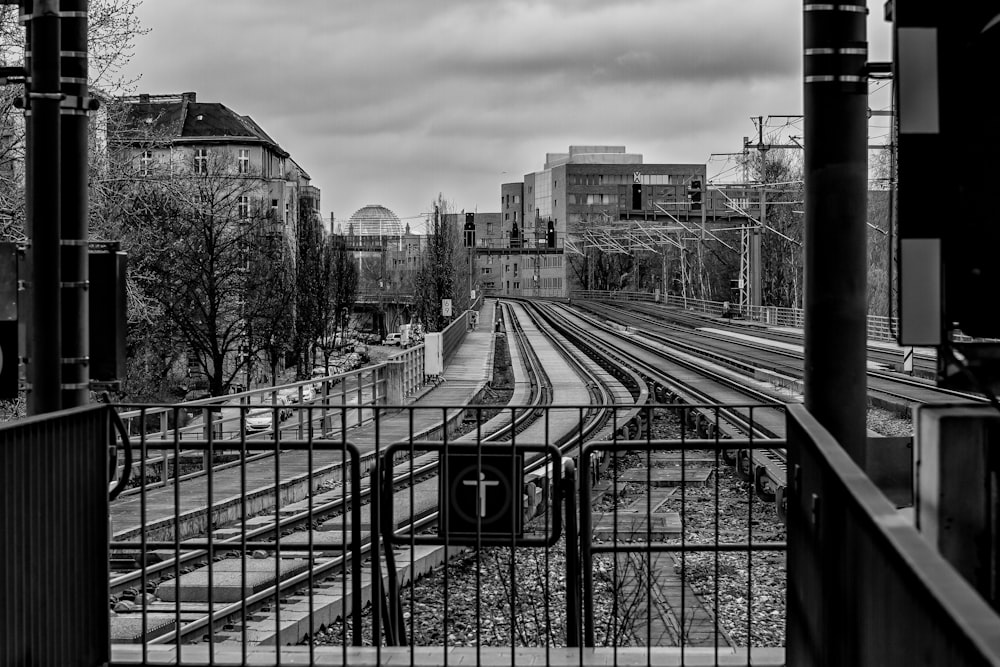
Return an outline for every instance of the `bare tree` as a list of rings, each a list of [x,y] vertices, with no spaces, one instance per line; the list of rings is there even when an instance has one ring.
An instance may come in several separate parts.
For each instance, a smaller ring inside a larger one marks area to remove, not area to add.
[[[801,202],[804,196],[802,181],[801,163],[797,153],[784,150],[768,150],[762,159],[756,159],[756,166],[766,189],[766,213],[765,226],[761,231],[761,264],[762,304],[785,307],[802,307],[804,292],[803,278],[804,258],[803,252],[804,232],[803,216],[795,211],[801,210],[800,205],[791,205],[791,202]]]
[[[291,351],[294,328],[294,314],[293,301],[290,297],[295,291],[295,274],[291,249],[284,235],[279,233],[265,233],[256,236],[249,269],[251,276],[247,287],[255,287],[259,290],[248,297],[255,305],[248,309],[250,318],[248,328],[248,362],[251,366],[248,370],[248,375],[253,375],[253,367],[258,354],[262,354],[269,372],[267,377],[272,386],[276,385],[280,365],[286,353]]]
[[[296,346],[300,377],[305,377],[316,349],[324,354],[324,367],[329,366],[331,355],[337,346],[338,335],[343,340],[347,325],[345,316],[356,297],[358,273],[343,238],[325,235],[316,217],[306,210],[303,214],[304,223],[300,227],[296,273]]]
[[[896,306],[894,294],[897,271],[895,266],[894,247],[896,237],[895,178],[895,165],[894,146],[888,145],[872,153],[872,179],[868,199],[868,302],[869,314],[896,315]]]
[[[332,316],[334,324],[334,336],[338,333],[346,334],[351,308],[356,300],[359,281],[357,267],[346,244],[342,238],[332,238],[327,241],[325,248],[325,254],[327,270],[329,276],[328,281],[332,290]],[[329,355],[325,361],[329,365]]]
[[[88,79],[93,95],[106,99],[126,92],[134,86],[135,81],[123,78],[120,71],[132,58],[136,40],[147,33],[149,29],[143,28],[137,13],[142,0],[90,0],[88,8]],[[24,183],[23,178],[25,135],[23,111],[14,107],[14,100],[24,96],[23,85],[0,86],[0,237],[6,239],[23,240],[24,214]],[[23,66],[25,29],[18,21],[17,6],[0,5],[0,66]],[[92,138],[91,161],[103,159]]]
[[[452,206],[440,193],[433,205],[435,212],[425,259],[416,281],[416,289],[414,297],[414,308],[417,318],[425,323],[429,332],[444,330],[449,322],[442,314],[442,300],[453,299],[453,311],[468,305],[468,294],[465,301],[456,301],[456,284],[460,274],[457,268],[464,260],[464,254],[457,251],[461,238],[461,231],[458,226],[445,223],[445,217]]]
[[[155,229],[157,239],[150,238],[138,249],[141,289],[156,304],[163,319],[179,334],[179,339],[206,377],[211,395],[222,395],[249,364],[252,323],[272,322],[281,317],[275,314],[276,304],[290,297],[277,291],[283,283],[272,279],[287,253],[284,238],[261,201],[261,181],[239,172],[224,155],[214,155],[202,165],[202,173],[174,172],[169,178],[149,180],[133,199],[134,213],[130,219],[144,228],[137,233]],[[261,333],[270,340],[270,332]]]

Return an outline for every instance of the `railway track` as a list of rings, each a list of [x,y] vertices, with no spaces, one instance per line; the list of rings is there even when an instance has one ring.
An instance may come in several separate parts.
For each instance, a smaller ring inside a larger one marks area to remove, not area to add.
[[[648,304],[631,304],[628,310],[606,303],[587,302],[577,305],[577,309],[589,312],[593,326],[626,327],[631,338],[640,337],[733,371],[801,393],[802,369],[802,339],[788,331],[776,332],[763,329],[720,325],[689,314]],[[939,388],[926,380],[893,371],[901,362],[901,351],[888,350],[883,346],[871,346],[868,376],[868,393],[874,404],[908,415],[916,405],[958,402],[986,402],[982,396]],[[745,478],[753,479],[762,498],[777,499],[779,512],[784,515],[781,504],[785,485],[784,452],[779,450],[758,454],[742,450],[736,450],[738,470]],[[931,374],[934,361],[924,358],[924,374]],[[788,400],[781,393],[764,389],[776,400]],[[771,431],[777,437],[782,437],[783,432]]]
[[[562,455],[569,455],[585,441],[613,436],[622,439],[641,439],[647,431],[652,402],[684,404],[673,408],[684,417],[692,443],[701,435],[766,445],[783,437],[784,417],[779,393],[747,378],[748,371],[764,368],[763,360],[733,353],[733,341],[720,336],[708,362],[703,349],[690,342],[678,342],[679,330],[636,333],[637,324],[617,325],[576,313],[554,304],[512,300],[499,306],[510,337],[527,364],[524,381],[529,388],[529,402],[504,407],[473,405],[463,409],[474,416],[472,433],[445,442],[557,442]],[[261,517],[259,531],[247,530],[244,517],[239,535],[226,538],[224,527],[193,541],[145,542],[143,550],[187,551],[185,561],[165,561],[112,581],[113,589],[136,588],[147,591],[151,578],[170,570],[174,581],[193,563],[229,552],[244,558],[253,551],[268,553],[344,549],[348,532],[367,522],[362,518],[346,519],[348,511],[371,509],[369,463],[355,474],[343,475],[338,487],[309,499],[305,506]],[[305,587],[313,597],[315,582],[328,580],[342,587],[360,580],[360,575],[345,573],[364,557],[377,564],[371,540],[351,534],[353,557],[323,555],[303,570],[269,584],[242,600],[202,614],[174,605],[175,629],[149,640],[153,643],[182,643],[204,637],[232,635],[235,624],[245,641],[248,623],[265,608],[271,616]],[[403,535],[432,529],[437,519],[437,455],[412,451],[392,468],[404,470],[391,481],[410,499],[411,522],[392,519],[394,530]],[[779,505],[785,481],[784,450],[735,448],[726,452],[739,471],[754,481],[758,495]],[[304,532],[306,527],[315,529],[318,521],[333,522],[342,534],[339,548]],[[553,478],[553,460],[528,461],[530,478],[542,486]],[[276,438],[243,449],[313,447],[316,440],[283,440]],[[551,415],[576,410],[573,427],[554,433]],[[794,366],[794,352],[780,349],[785,371]],[[573,389],[562,373],[583,377]],[[220,444],[207,441],[185,443],[210,449]],[[379,532],[369,512],[367,523]],[[378,460],[378,448],[368,461]],[[306,541],[291,535],[308,534]],[[411,440],[411,448],[425,443]],[[345,448],[339,440],[329,444]]]
[[[740,362],[714,355],[710,365],[693,345],[678,349],[661,341],[651,341],[591,318],[568,314],[559,304],[537,306],[546,312],[552,327],[596,340],[595,344],[612,353],[617,363],[639,375],[649,387],[649,393],[663,403],[683,403],[688,405],[688,420],[695,433],[715,436],[718,432],[724,437],[735,440],[752,439],[762,444],[770,440],[782,440],[784,436],[784,411],[777,392],[764,391],[759,383],[747,381],[746,376],[731,370]],[[749,479],[753,479],[760,498],[770,502],[778,502],[786,482],[786,457],[784,449],[776,448],[737,449],[727,452],[727,457]],[[642,437],[642,425],[631,428],[630,437]],[[744,406],[730,408],[721,406]]]
[[[178,588],[177,583],[195,564],[212,562],[227,554],[238,554],[243,560],[243,573],[246,577],[246,557],[254,551],[281,554],[283,537],[318,523],[346,516],[345,511],[369,507],[371,486],[364,477],[378,457],[378,446],[372,455],[356,454],[359,461],[356,472],[346,474],[342,465],[339,498],[337,492],[308,496],[309,502],[300,511],[275,513],[272,520],[258,512],[258,528],[249,529],[247,508],[243,506],[237,535],[226,538],[227,525],[217,525],[203,536],[181,540],[179,534],[172,540],[156,541],[143,538],[136,542],[112,542],[111,548],[121,551],[138,548],[142,554],[164,550],[178,556],[112,577],[110,588],[114,592],[151,590],[154,585]],[[538,407],[547,406],[552,410],[552,384],[536,353],[520,320],[529,316],[514,305],[505,308],[505,316],[514,329],[513,336],[523,356],[527,359],[531,401],[525,406],[512,406],[484,424],[477,421],[475,432],[465,438],[482,442],[502,442],[509,438],[530,439],[551,437],[565,450],[572,449],[607,422],[607,408],[596,407],[580,412],[582,423],[554,434],[551,420],[538,424]],[[219,605],[207,600],[208,613],[168,603],[146,609],[151,613],[173,613],[173,629],[148,639],[150,643],[182,643],[222,631],[236,619],[246,619],[302,587],[305,575],[310,581],[343,575],[344,567],[354,567],[372,548],[371,540],[362,540],[352,559],[345,555],[323,559],[311,567],[278,580],[236,603]],[[342,458],[349,458],[347,445],[338,441],[278,439],[277,434],[269,440],[254,441],[240,438],[240,453],[245,460],[253,451],[278,461],[277,450],[304,449],[311,454],[319,446],[340,450]],[[408,485],[416,497],[435,498],[437,494],[422,491],[433,486],[437,462],[434,454],[425,454],[404,465],[410,469],[393,479],[393,485]],[[395,524],[397,531],[418,531],[433,525],[438,516],[432,504],[410,510],[415,520]],[[588,406],[607,403],[599,381],[581,364],[573,371],[584,376]],[[177,455],[183,450],[206,451],[233,447],[231,442],[174,439],[171,445]],[[535,470],[544,463],[527,461],[527,474],[537,477],[552,476],[552,470]],[[336,547],[309,539],[309,544],[285,545],[288,550]],[[556,345],[562,358],[568,361],[575,355],[564,346]],[[304,409],[310,424],[323,406]],[[211,487],[216,468],[202,472]],[[479,414],[488,407],[470,406],[465,408]],[[351,530],[364,520],[354,518]],[[350,580],[361,581],[356,570]],[[152,443],[143,440],[144,450]],[[157,584],[164,573],[170,576]],[[169,597],[180,598],[179,591]]]
[[[800,334],[763,328],[722,324],[679,311],[643,304],[638,313],[603,303],[587,303],[582,307],[600,317],[628,325],[645,335],[664,340],[678,346],[686,346],[693,351],[716,352],[734,359],[738,354],[745,366],[766,369],[798,380],[802,380],[803,340]],[[916,355],[920,372],[916,377],[893,371],[902,366],[903,350],[881,345],[869,345],[869,391],[900,399],[901,405],[958,401],[982,401],[982,396],[939,388],[926,380],[934,375],[935,361],[932,355]]]

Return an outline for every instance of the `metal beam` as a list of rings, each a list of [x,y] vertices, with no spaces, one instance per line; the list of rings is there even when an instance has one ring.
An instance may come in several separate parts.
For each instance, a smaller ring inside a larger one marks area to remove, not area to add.
[[[61,66],[61,30],[58,0],[36,0],[29,15],[25,16],[26,32],[25,53],[30,80],[26,85],[26,229],[29,240],[27,255],[29,281],[27,287],[29,314],[26,330],[27,362],[27,412],[32,415],[56,411],[62,407],[62,372],[61,259],[60,232],[62,179],[60,106],[62,97],[60,88]]]

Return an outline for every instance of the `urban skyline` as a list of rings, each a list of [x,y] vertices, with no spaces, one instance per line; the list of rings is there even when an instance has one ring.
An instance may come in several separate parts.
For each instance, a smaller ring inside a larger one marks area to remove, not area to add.
[[[137,13],[150,34],[139,37],[125,76],[140,77],[132,92],[157,94],[196,91],[199,100],[220,102],[260,123],[310,175],[323,194],[323,215],[345,221],[366,204],[383,204],[414,226],[419,224],[439,192],[459,210],[498,211],[500,185],[541,169],[546,153],[564,151],[568,145],[625,145],[651,163],[710,163],[712,154],[740,151],[743,137],[755,135],[752,116],[801,113],[801,6],[775,0],[749,4],[731,0],[615,3],[566,1],[472,3],[441,0],[409,4],[379,0],[332,11],[327,1],[305,0],[290,6],[259,1],[198,3],[188,0],[143,3]],[[869,18],[870,60],[889,60],[890,31],[876,7]]]

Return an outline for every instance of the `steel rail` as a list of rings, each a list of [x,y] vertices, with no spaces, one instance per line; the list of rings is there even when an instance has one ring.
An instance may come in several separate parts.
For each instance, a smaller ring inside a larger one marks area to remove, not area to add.
[[[149,643],[164,643],[176,640],[177,632],[183,638],[200,631],[209,625],[224,621],[231,615],[247,606],[273,598],[307,580],[323,575],[342,565],[347,556],[342,556],[318,567],[312,566],[303,572],[288,578],[250,596],[243,601],[235,603],[187,624],[183,628],[164,635]],[[317,514],[324,513],[353,501],[350,497],[342,497],[336,501],[280,519],[276,524],[261,528],[246,534],[255,538],[302,524],[313,519]],[[420,468],[407,471],[393,478],[393,487],[410,483],[417,477],[437,468],[437,457],[432,453],[417,458],[424,462]],[[274,549],[274,543],[248,542],[243,535],[212,545],[206,542],[184,542],[188,546],[206,548],[213,545],[214,550],[231,550],[227,542],[235,542],[242,548],[253,548]],[[551,398],[551,384],[548,392],[540,390],[547,382],[547,377],[538,357],[527,346],[528,356],[534,360],[529,363],[537,380],[538,391],[534,392],[533,397],[538,399],[547,393]],[[564,437],[560,448],[564,451],[578,446],[595,430],[596,426],[588,425],[573,432],[568,438]],[[425,513],[419,521],[397,527],[394,532],[401,534],[434,524],[438,516],[437,512]],[[529,475],[544,467],[544,456],[525,461],[525,474]],[[533,412],[529,406],[522,411],[520,419],[529,419]],[[371,538],[362,542],[362,553],[370,552]],[[521,334],[518,338],[519,345],[528,345],[521,328]],[[372,489],[370,484],[362,493],[364,497],[369,497]],[[204,557],[208,551],[196,551],[192,557]],[[498,433],[493,433],[483,440],[495,440]],[[158,543],[149,543],[147,548],[158,548]],[[174,543],[163,543],[163,548],[171,548]],[[295,545],[289,550],[301,550],[301,545]],[[567,360],[572,361],[572,355],[567,355]]]

